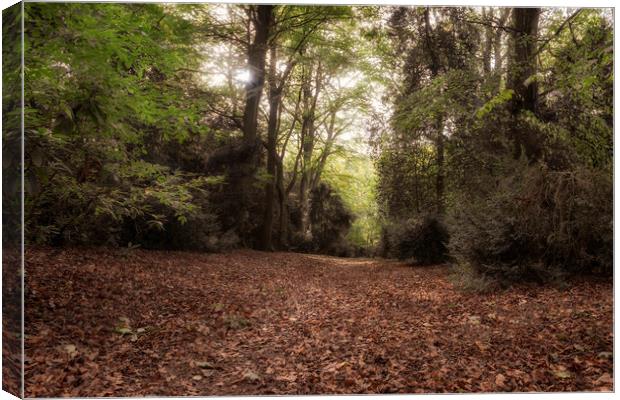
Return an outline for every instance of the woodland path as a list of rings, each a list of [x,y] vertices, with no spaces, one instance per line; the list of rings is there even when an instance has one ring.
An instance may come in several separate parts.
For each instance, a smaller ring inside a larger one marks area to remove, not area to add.
[[[453,287],[447,266],[411,267],[394,261],[340,258],[314,255],[244,251],[212,255],[184,252],[36,248],[27,251],[26,338],[26,396],[100,396],[349,393],[612,390],[612,284],[589,280],[572,283],[567,289],[525,286],[490,294],[467,294]]]

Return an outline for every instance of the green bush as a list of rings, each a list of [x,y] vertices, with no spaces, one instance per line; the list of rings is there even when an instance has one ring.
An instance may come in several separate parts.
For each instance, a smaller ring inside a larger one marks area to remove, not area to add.
[[[452,272],[449,278],[454,285],[462,291],[476,293],[489,293],[499,288],[499,282],[484,275],[479,273],[477,270],[467,263],[456,264],[452,269]]]
[[[325,183],[321,183],[310,194],[311,203],[310,220],[313,240],[315,244],[315,248],[319,250],[324,249],[328,250],[333,247],[337,247],[337,251],[342,252],[343,243],[346,243],[346,236],[351,226],[353,216],[346,207],[341,197],[335,190]]]
[[[454,207],[450,223],[451,231],[450,251],[460,263],[470,265],[481,274],[503,281],[526,279],[545,281],[555,280],[560,275],[597,272],[612,273],[613,229],[613,191],[611,174],[583,167],[575,170],[554,171],[542,164],[516,166],[511,176],[498,182],[497,189],[477,199],[470,197],[457,202],[458,207]]]
[[[321,182],[310,194],[310,223],[311,237],[307,238],[299,230],[300,212],[298,204],[291,204],[291,219],[296,228],[292,235],[291,241],[296,251],[321,253],[345,257],[351,257],[354,253],[354,248],[347,239],[347,234],[351,226],[353,215],[346,207],[340,195],[327,184]]]
[[[218,246],[213,246],[210,237],[219,237],[221,232],[217,212],[210,198],[212,193],[222,184],[217,176],[206,177],[173,169],[167,166],[139,160],[130,161],[126,160],[114,161],[109,159],[109,148],[101,144],[89,147],[76,144],[73,152],[67,152],[65,145],[41,136],[34,136],[26,153],[27,159],[37,159],[37,152],[46,154],[38,163],[32,162],[26,176],[26,204],[25,233],[28,243],[60,245],[100,245],[125,246],[129,243],[147,248],[216,250],[222,247],[222,240],[216,240]]]
[[[447,244],[449,240],[449,233],[443,222],[438,216],[432,215],[427,215],[422,217],[412,219],[400,224],[393,224],[389,226],[384,230],[383,246],[383,253],[388,256],[397,258],[403,260],[408,260],[422,264],[434,264],[447,261],[448,257],[448,253]]]

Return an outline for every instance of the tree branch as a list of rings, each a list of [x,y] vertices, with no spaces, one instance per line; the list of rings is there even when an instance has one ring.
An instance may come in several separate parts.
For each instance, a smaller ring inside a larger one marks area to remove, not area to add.
[[[541,44],[536,51],[533,56],[537,56],[549,43],[561,33],[565,26],[571,22],[582,10],[578,9],[563,22],[554,33]]]

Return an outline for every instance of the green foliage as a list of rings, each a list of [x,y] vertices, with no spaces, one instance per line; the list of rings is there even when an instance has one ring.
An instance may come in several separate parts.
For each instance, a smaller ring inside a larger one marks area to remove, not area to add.
[[[21,122],[22,118],[21,95],[21,80],[22,51],[20,51],[22,17],[21,4],[17,4],[2,10],[2,17],[3,24],[2,33],[2,139],[2,199],[3,203],[2,214],[3,243],[16,245],[21,242],[22,234],[21,214],[22,166],[21,162],[22,142]]]
[[[503,179],[497,189],[474,199],[462,200],[460,209],[455,209],[449,225],[451,229],[450,251],[461,263],[471,265],[479,273],[506,281],[525,279],[534,279],[546,281],[556,278],[558,274],[602,272],[611,273],[613,241],[612,203],[608,200],[612,197],[612,181],[610,172],[582,168],[569,171],[551,171],[543,164],[530,166],[521,162],[512,164],[513,173]]]
[[[316,252],[320,252],[342,256],[350,256],[353,250],[351,246],[345,238],[350,228],[353,217],[345,205],[339,194],[326,184],[322,183],[312,191],[310,200],[311,208],[310,213],[311,241],[309,242],[302,238],[298,239],[299,243],[298,245],[300,250]]]
[[[154,242],[150,235],[198,223],[204,231],[214,234],[218,228],[208,204],[208,189],[221,184],[221,178],[200,176],[148,160],[153,151],[152,138],[159,137],[160,142],[183,141],[202,132],[197,123],[201,101],[190,97],[177,70],[192,67],[195,53],[190,36],[192,24],[160,5],[145,5],[30,3],[26,5],[26,120],[27,164],[26,237],[36,242],[121,244],[131,242],[148,246]]]
[[[395,222],[386,228],[384,232],[382,250],[384,255],[421,264],[434,264],[444,262],[448,259],[448,253],[447,244],[449,240],[448,230],[442,221],[437,216],[429,215],[421,217],[407,220],[406,222]]]
[[[436,195],[434,185],[436,173],[436,168],[434,161],[436,157],[435,150],[427,144],[414,144],[408,146],[404,145],[393,150],[385,147],[376,162],[376,167],[378,175],[377,192],[377,198],[382,207],[380,211],[384,217],[397,219],[402,218],[408,219],[410,215],[415,215],[426,210],[431,210],[436,202]]]
[[[483,274],[482,274],[470,265],[465,263],[461,263],[455,265],[450,276],[450,279],[454,285],[464,292],[479,293],[489,293],[499,288],[498,281],[494,280]]]
[[[368,157],[362,156],[345,157],[334,155],[328,162],[324,172],[323,180],[340,195],[346,207],[353,215],[353,220],[347,235],[347,239],[352,245],[364,248],[371,249],[378,245],[379,233],[378,209],[375,194],[376,176],[372,161]]]
[[[477,118],[481,119],[491,112],[497,107],[504,105],[513,98],[514,92],[512,89],[504,89],[497,95],[483,105],[476,113]]]
[[[478,77],[475,72],[467,70],[454,70],[439,75],[432,79],[425,85],[410,93],[399,104],[393,120],[395,130],[402,132],[415,139],[422,138],[432,138],[436,133],[431,131],[438,117],[445,118],[449,116],[459,117],[470,112],[473,108],[471,93],[475,91],[478,84]]]
[[[155,125],[166,131],[168,135],[182,138],[186,129],[180,129],[187,123],[186,127],[196,120],[191,109],[181,103],[183,96],[181,86],[175,89],[173,76],[179,68],[188,67],[188,55],[195,53],[188,35],[191,25],[179,17],[166,13],[162,7],[155,5],[131,5],[47,4],[34,3],[26,5],[26,94],[30,97],[27,102],[33,109],[27,122],[32,126],[52,126],[54,133],[70,136],[77,133],[94,137],[104,137],[138,143],[145,125]]]
[[[599,13],[593,10],[584,10],[577,18],[572,30],[565,31],[554,47],[555,57],[547,57],[550,73],[545,85],[549,89],[545,90],[548,110],[562,127],[569,132],[565,137],[568,145],[576,150],[582,162],[597,167],[602,167],[611,162],[613,154],[613,83],[613,29],[609,22]]]
[[[503,32],[494,29],[460,25],[464,16],[481,18],[474,9],[395,9],[390,19],[394,47],[402,52],[403,75],[390,126],[377,141],[378,197],[386,223],[383,238],[389,254],[398,255],[398,243],[415,243],[399,239],[407,236],[407,224],[388,224],[443,209],[437,206],[444,191],[446,223],[450,230],[450,254],[456,259],[461,283],[478,290],[493,289],[495,283],[527,279],[550,281],[569,273],[611,272],[612,248],[612,181],[611,177],[612,141],[613,32],[610,17],[600,10],[583,10],[567,24],[564,11],[547,14],[540,23],[549,40],[539,47],[537,71],[525,79],[524,85],[537,91],[532,109],[518,109],[521,94],[504,84],[522,60],[512,60],[509,51],[506,68],[498,69],[490,62],[494,44],[496,53],[506,50],[502,40]],[[444,48],[440,45],[447,36],[453,36],[453,42]],[[486,41],[471,41],[480,36]]]

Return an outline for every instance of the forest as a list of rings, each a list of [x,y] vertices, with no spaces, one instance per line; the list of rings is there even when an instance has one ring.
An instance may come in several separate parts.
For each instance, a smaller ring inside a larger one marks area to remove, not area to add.
[[[73,396],[558,391],[613,391],[613,77],[613,9],[212,4],[27,3],[22,11],[3,11],[3,143],[3,251],[23,233],[26,247],[26,396]],[[24,18],[24,106],[5,93],[21,86],[21,65],[7,39],[17,39]],[[10,151],[24,135],[25,155]]]

